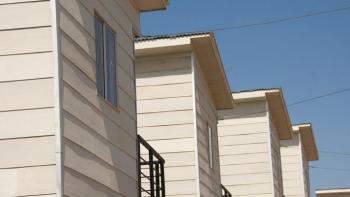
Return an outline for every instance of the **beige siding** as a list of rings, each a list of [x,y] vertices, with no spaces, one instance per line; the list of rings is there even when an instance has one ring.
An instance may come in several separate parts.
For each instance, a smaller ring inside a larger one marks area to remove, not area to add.
[[[283,181],[281,163],[280,143],[280,141],[278,135],[277,130],[273,122],[270,117],[270,123],[271,148],[272,167],[273,171],[273,179],[275,196],[278,197],[283,197]]]
[[[303,171],[301,149],[300,139],[298,134],[295,134],[291,140],[281,140],[281,155],[283,175],[284,191],[286,197],[292,196],[296,196],[305,197],[304,189],[303,176]]]
[[[196,64],[195,67],[195,85],[196,103],[197,143],[199,166],[200,194],[202,196],[221,196],[220,166],[219,157],[218,139],[217,130],[217,115],[213,100],[209,91],[208,85],[201,70],[200,65]],[[208,139],[208,126],[210,126],[212,131],[212,143],[213,161],[213,165],[214,166],[210,167],[210,163],[208,155],[209,148]]]
[[[104,1],[86,0],[60,0],[59,5],[60,33],[62,77],[64,148],[64,194],[69,197],[82,196],[109,196],[137,196],[136,135],[136,95],[134,78],[133,51],[133,31],[139,27],[134,25],[138,22],[138,12],[131,6],[129,1],[122,1],[108,0]],[[96,85],[94,17],[95,13],[99,14],[103,19],[116,33],[116,53],[118,76],[118,108],[113,107],[101,97],[97,95]]]
[[[223,185],[230,191],[233,196],[242,196],[246,197],[261,196],[273,197],[272,168],[271,164],[270,141],[270,132],[268,118],[266,112],[257,114],[256,111],[266,111],[266,101],[256,101],[258,102],[242,103],[238,103],[233,110],[223,110],[219,111],[219,119],[220,117],[218,128],[220,151],[221,177]]]
[[[195,196],[197,192],[196,175],[194,128],[192,86],[191,61],[190,56],[186,54],[178,54],[176,55],[169,55],[161,57],[150,57],[138,59],[136,65],[136,71],[138,122],[138,133],[150,143],[162,156],[166,161],[165,166],[166,190],[167,196]]]
[[[54,130],[53,67],[51,22],[50,1],[11,1],[1,0],[0,5],[0,99],[0,150],[1,155],[0,162],[0,196],[55,196],[56,189],[55,140]]]
[[[306,197],[310,197],[310,191],[309,168],[309,163],[306,156],[306,152],[304,146],[302,146],[302,162],[303,166],[302,164],[303,172],[303,179],[304,193]]]

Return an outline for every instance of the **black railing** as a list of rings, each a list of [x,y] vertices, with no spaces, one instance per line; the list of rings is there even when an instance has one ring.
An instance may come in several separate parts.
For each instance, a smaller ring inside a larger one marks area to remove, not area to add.
[[[138,161],[139,163],[138,167],[139,167],[138,171],[139,175],[139,197],[165,197],[165,187],[164,166],[165,160],[141,137],[141,136],[138,136],[138,153],[139,157]]]
[[[222,185],[221,184],[222,196],[223,197],[232,197],[231,193]]]

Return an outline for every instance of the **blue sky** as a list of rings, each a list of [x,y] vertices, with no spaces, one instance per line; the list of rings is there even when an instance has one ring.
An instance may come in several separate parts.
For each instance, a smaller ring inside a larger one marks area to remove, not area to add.
[[[232,90],[236,91],[240,90],[271,87],[282,87],[287,103],[292,103],[307,98],[350,87],[350,10],[341,12],[282,23],[215,33],[218,44]],[[161,34],[195,31],[264,21],[342,7],[350,6],[350,2],[345,0],[217,0],[171,0],[169,8],[166,12],[153,12],[142,14],[142,33],[146,35]],[[333,151],[350,153],[350,103],[350,91],[344,93],[306,103],[289,108],[289,112],[293,123],[312,122],[319,149],[323,151]],[[350,187],[350,172],[344,172],[331,170],[311,169],[311,191],[313,195],[315,188]],[[335,168],[350,169],[350,156],[327,154],[320,152],[320,161],[312,162],[311,165],[328,168]]]

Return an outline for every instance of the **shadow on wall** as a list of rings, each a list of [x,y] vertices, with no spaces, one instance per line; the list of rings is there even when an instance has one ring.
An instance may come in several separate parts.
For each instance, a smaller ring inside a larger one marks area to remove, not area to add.
[[[115,0],[97,1],[61,0],[60,5],[60,31],[61,51],[63,110],[63,122],[64,148],[63,153],[64,171],[63,175],[64,187],[64,194],[70,196],[117,196],[121,195],[132,196],[137,196],[137,192],[136,137],[136,115],[135,84],[127,83],[134,80],[132,76],[127,75],[126,69],[133,70],[133,64],[118,66],[118,90],[119,107],[115,108],[101,97],[97,95],[96,82],[94,13],[95,9],[106,22],[116,31],[120,18],[116,18],[111,13],[114,9],[112,5],[118,6]],[[130,54],[120,58],[128,58],[122,62],[133,62],[131,52],[123,49],[122,45],[115,42],[117,61],[120,57],[119,50],[125,50],[122,52]],[[132,32],[131,29],[125,32]],[[126,79],[125,82],[119,79]],[[131,43],[133,38],[130,38]]]

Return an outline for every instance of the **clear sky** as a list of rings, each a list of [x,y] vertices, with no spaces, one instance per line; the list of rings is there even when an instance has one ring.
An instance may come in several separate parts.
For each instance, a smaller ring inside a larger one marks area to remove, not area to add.
[[[275,87],[282,87],[287,103],[292,103],[307,98],[350,87],[350,10],[341,12],[282,23],[215,33],[222,59],[233,91],[249,89]],[[264,21],[342,7],[350,6],[350,0],[208,0],[171,0],[168,10],[164,12],[153,12],[142,14],[142,33],[146,35],[161,34],[195,31]],[[340,94],[306,103],[289,108],[289,112],[293,123],[312,122],[319,150],[349,153],[349,156],[330,154],[320,152],[320,161],[312,162],[311,165],[327,168],[334,168],[349,169],[349,171],[340,171],[320,169],[310,169],[312,196],[315,188],[350,187],[350,90]]]

